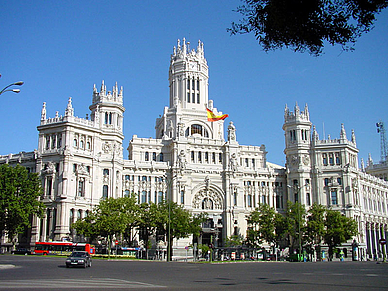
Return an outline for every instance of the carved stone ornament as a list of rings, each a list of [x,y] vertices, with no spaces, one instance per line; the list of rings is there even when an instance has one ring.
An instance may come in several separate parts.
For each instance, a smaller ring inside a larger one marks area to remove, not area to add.
[[[44,174],[52,174],[56,173],[56,168],[54,164],[55,163],[49,162],[44,166],[44,168],[42,172]]]
[[[201,190],[195,194],[193,201],[193,208],[198,209],[205,209],[210,210],[215,209],[219,210],[223,209],[223,202],[221,195],[220,195],[212,190],[209,190],[203,189]]]
[[[104,152],[104,153],[108,153],[111,152],[112,148],[111,150],[111,145],[107,142],[105,142],[102,148]]]
[[[303,158],[303,163],[306,167],[307,166],[310,164],[310,158],[306,153]]]

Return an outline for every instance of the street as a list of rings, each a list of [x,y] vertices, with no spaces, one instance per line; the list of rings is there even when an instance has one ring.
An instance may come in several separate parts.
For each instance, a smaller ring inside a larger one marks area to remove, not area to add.
[[[122,261],[93,259],[91,268],[65,268],[65,257],[0,255],[0,290],[63,290],[109,290],[116,289],[141,290],[145,289],[154,290],[206,290],[210,289],[269,290],[377,290],[388,289],[388,264],[372,262],[328,262],[306,263],[272,262],[257,262],[199,263],[144,261]]]

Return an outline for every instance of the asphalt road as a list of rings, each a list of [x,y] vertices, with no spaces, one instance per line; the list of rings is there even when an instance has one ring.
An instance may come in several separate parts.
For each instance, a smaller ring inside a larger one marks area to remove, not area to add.
[[[91,268],[65,268],[65,258],[36,256],[0,255],[0,290],[105,290],[205,290],[223,290],[227,289],[250,290],[355,290],[388,290],[388,264],[372,262],[325,262],[310,263],[264,262],[226,263],[219,264],[145,261],[112,261],[93,259]]]

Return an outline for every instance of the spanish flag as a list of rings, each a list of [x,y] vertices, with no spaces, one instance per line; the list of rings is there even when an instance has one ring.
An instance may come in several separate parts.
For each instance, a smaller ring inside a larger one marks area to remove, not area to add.
[[[212,122],[216,121],[223,120],[228,117],[228,114],[224,114],[220,116],[216,116],[210,109],[206,108],[207,112],[208,121]]]

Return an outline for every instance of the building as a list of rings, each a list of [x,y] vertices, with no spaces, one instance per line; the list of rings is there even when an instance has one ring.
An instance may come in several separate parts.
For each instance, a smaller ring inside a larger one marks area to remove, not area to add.
[[[388,183],[358,169],[358,153],[354,131],[348,141],[343,124],[338,139],[320,140],[311,122],[307,105],[302,112],[297,104],[292,112],[286,106],[284,120],[286,166],[278,166],[267,161],[265,146],[239,145],[237,137],[237,130],[231,121],[225,129],[223,120],[212,122],[208,121],[206,107],[216,115],[223,115],[208,95],[208,66],[204,54],[203,42],[199,42],[196,49],[190,50],[184,38],[172,51],[169,72],[169,106],[164,108],[162,115],[156,119],[155,138],[141,138],[134,134],[128,146],[128,159],[123,158],[123,124],[124,120],[123,89],[116,85],[108,92],[103,81],[99,92],[94,85],[90,117],[80,118],[75,116],[70,97],[63,117],[58,113],[52,118],[46,117],[46,102],[42,105],[38,149],[32,152],[0,156],[0,163],[20,163],[33,171],[41,174],[44,190],[43,201],[47,207],[44,219],[34,218],[32,230],[19,240],[33,245],[37,241],[62,240],[79,240],[70,227],[78,219],[85,217],[100,200],[107,197],[121,197],[136,192],[139,203],[148,202],[157,203],[165,199],[171,199],[194,213],[207,212],[210,218],[203,226],[202,243],[210,243],[211,237],[215,238],[215,245],[223,246],[227,238],[235,234],[245,236],[247,226],[246,217],[260,203],[267,203],[279,212],[284,211],[287,201],[297,201],[309,206],[316,202],[340,211],[347,216],[354,217],[359,223],[360,235],[353,239],[359,247],[360,256],[379,254],[378,239],[386,236],[388,201]],[[193,241],[189,238],[173,242],[175,247],[185,247]],[[351,241],[347,247],[352,248]]]

